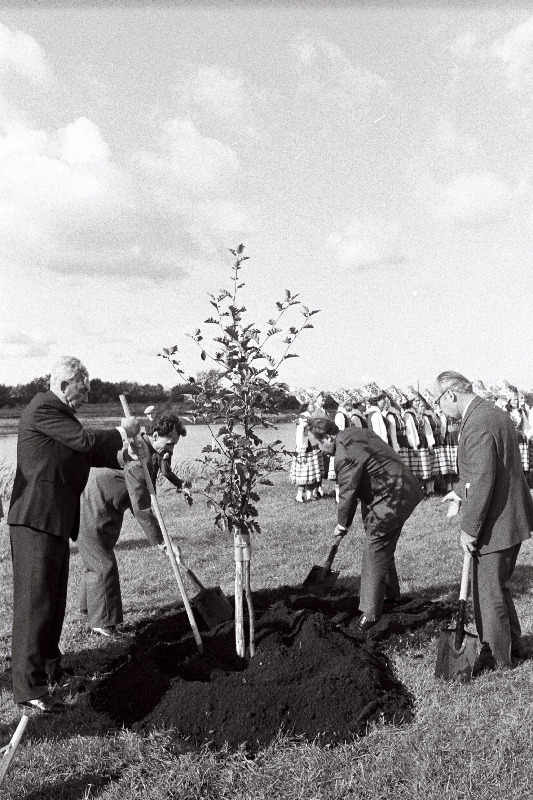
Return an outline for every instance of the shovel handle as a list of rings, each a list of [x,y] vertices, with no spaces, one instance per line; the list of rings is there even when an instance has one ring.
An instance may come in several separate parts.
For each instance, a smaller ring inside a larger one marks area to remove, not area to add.
[[[29,716],[27,714],[23,714],[11,739],[7,746],[3,749],[4,753],[0,765],[0,786],[2,786],[8,769],[14,756],[17,747],[21,740],[29,720]]]
[[[341,536],[337,536],[329,552],[328,556],[324,565],[321,577],[323,578],[327,576],[331,570],[332,565],[336,555],[338,548],[343,537]]]
[[[455,640],[454,645],[456,650],[460,650],[464,637],[465,616],[466,608],[466,602],[468,595],[468,588],[471,564],[471,552],[466,552],[464,556],[460,591],[458,612],[455,631]]]
[[[204,586],[195,574],[191,569],[182,564],[184,568],[187,575],[191,581],[199,591],[203,591],[205,587]]]
[[[465,552],[463,562],[461,582],[459,600],[466,602],[468,595],[468,588],[470,573],[471,563],[472,557],[470,552]]]
[[[151,478],[146,459],[143,453],[142,446],[139,449],[139,457],[142,464],[143,472],[144,476],[151,498],[152,507],[162,533],[164,542],[167,548],[167,552],[176,580],[193,634],[198,649],[201,654],[203,653],[203,645],[199,631],[185,590],[172,544],[160,508],[154,486]],[[120,395],[119,397],[125,416],[130,416],[130,410],[125,395]],[[139,442],[140,436],[136,434],[135,441]]]

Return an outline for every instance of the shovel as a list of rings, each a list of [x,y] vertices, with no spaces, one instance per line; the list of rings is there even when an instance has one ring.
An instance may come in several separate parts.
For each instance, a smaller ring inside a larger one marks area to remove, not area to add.
[[[192,603],[208,627],[211,628],[233,619],[234,615],[234,609],[219,586],[206,589],[191,569],[183,565],[186,573],[190,580],[199,591],[192,599]]]
[[[9,743],[4,747],[0,751],[3,755],[0,764],[0,786],[2,786],[8,769],[14,756],[17,747],[21,740],[30,717],[26,714],[23,714]]]
[[[205,588],[199,579],[191,569],[182,561],[180,548],[175,543],[173,546],[175,556],[178,564],[185,572],[192,583],[200,592],[190,600],[209,629],[230,620],[234,617],[234,610],[230,603],[219,586],[212,588]]]
[[[440,637],[435,672],[435,676],[446,679],[451,679],[457,676],[461,680],[465,681],[470,679],[472,675],[472,669],[476,658],[478,637],[465,630],[464,624],[471,560],[471,555],[468,551],[464,556],[457,619],[455,628],[442,629]]]
[[[343,536],[336,536],[324,565],[320,566],[314,565],[305,579],[302,585],[308,592],[321,596],[326,594],[332,589],[336,582],[339,575],[339,571],[332,571],[331,567],[341,541]]]

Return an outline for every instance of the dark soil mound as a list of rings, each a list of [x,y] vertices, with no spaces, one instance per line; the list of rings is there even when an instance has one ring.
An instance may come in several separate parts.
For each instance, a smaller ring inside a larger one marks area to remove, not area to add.
[[[147,730],[170,728],[198,743],[208,742],[219,748],[227,742],[232,748],[244,743],[251,749],[268,743],[280,731],[329,744],[345,741],[362,732],[373,715],[398,723],[412,718],[412,698],[394,675],[389,661],[378,642],[393,639],[399,645],[416,630],[434,633],[438,624],[450,614],[447,605],[419,601],[405,604],[384,615],[366,642],[355,630],[358,599],[347,593],[325,598],[297,594],[288,588],[277,590],[277,597],[267,592],[255,598],[258,616],[255,657],[249,660],[236,657],[232,622],[203,634],[204,653],[201,657],[187,628],[184,612],[148,624],[138,632],[127,661],[117,668],[92,694],[96,709],[107,712],[116,722]]]

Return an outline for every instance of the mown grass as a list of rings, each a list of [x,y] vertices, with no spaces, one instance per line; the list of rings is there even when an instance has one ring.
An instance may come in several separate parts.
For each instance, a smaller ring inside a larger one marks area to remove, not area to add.
[[[282,736],[252,759],[243,751],[175,755],[170,731],[160,731],[148,736],[114,728],[109,719],[93,711],[85,694],[66,694],[74,710],[58,718],[33,717],[5,782],[5,795],[14,798],[47,798],[119,800],[178,798],[185,800],[259,800],[279,797],[288,800],[359,798],[363,800],[424,800],[429,798],[526,800],[532,794],[531,757],[533,734],[533,660],[507,673],[485,675],[468,684],[439,682],[434,678],[437,638],[391,654],[398,676],[415,698],[416,718],[405,726],[387,726],[378,721],[371,726],[366,737],[329,749]],[[254,589],[300,583],[312,564],[325,560],[334,523],[335,505],[331,498],[301,507],[294,502],[294,490],[281,475],[273,487],[265,488],[261,505],[262,535],[255,537],[252,572]],[[434,598],[456,597],[462,559],[457,542],[458,522],[448,522],[437,498],[422,503],[406,526],[398,548],[398,567],[404,591]],[[169,564],[159,552],[148,547],[133,520],[128,517],[117,549],[127,624],[132,626],[179,601]],[[178,494],[161,492],[161,506],[171,534],[179,540],[185,555],[206,585],[221,585],[226,594],[233,594],[232,543],[213,527],[202,500],[190,509]],[[125,651],[125,644],[106,644],[89,633],[75,613],[81,561],[73,545],[68,608],[62,643],[66,663],[91,675],[90,686],[106,673],[113,659]],[[528,644],[533,625],[530,589],[533,566],[531,545],[526,544],[521,552],[513,586]],[[7,527],[2,522],[0,546],[2,617],[0,628],[1,656],[10,652],[11,570]],[[357,591],[362,533],[360,522],[342,545],[335,565],[342,571],[339,580]],[[9,674],[3,673],[0,699],[4,741],[11,735],[19,715],[11,700]]]

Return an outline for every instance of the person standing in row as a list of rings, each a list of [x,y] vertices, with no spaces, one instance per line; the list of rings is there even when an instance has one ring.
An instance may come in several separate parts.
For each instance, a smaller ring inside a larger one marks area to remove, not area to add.
[[[49,685],[59,681],[63,674],[59,644],[65,613],[70,552],[69,539],[77,540],[80,515],[80,496],[86,484],[91,466],[121,467],[116,454],[141,430],[138,421],[130,417],[122,420],[122,429],[86,431],[75,414],[88,399],[89,385],[88,372],[79,359],[63,356],[51,370],[50,391],[38,393],[22,413],[18,427],[17,465],[8,517],[13,565],[13,608],[12,669],[14,701],[20,705],[52,714],[66,710],[67,706],[49,694]]]
[[[289,477],[290,482],[297,486],[296,502],[301,503],[319,499],[318,491],[324,474],[322,455],[318,447],[309,440],[308,433],[308,424],[315,411],[315,405],[310,396],[302,392],[299,397],[303,407],[298,418],[296,428],[296,453],[292,459]]]
[[[387,400],[386,393],[378,387],[376,383],[371,382],[362,388],[362,392],[367,399],[369,404],[367,411],[368,427],[372,430],[385,442],[390,445],[392,444],[386,417],[386,412]]]
[[[522,653],[520,625],[508,584],[512,576],[522,542],[530,538],[533,527],[533,501],[523,473],[514,425],[508,414],[475,394],[470,381],[460,373],[446,370],[437,377],[434,390],[438,405],[448,416],[461,421],[458,450],[458,466],[459,474],[458,495],[452,492],[444,498],[462,504],[460,543],[464,551],[473,553],[472,591],[475,620],[482,650],[474,667],[475,674],[487,669],[508,668]]]
[[[340,432],[351,426],[351,420],[353,409],[353,405],[347,390],[341,390],[332,396],[338,403],[338,407],[334,418],[334,422]],[[329,458],[329,470],[327,476],[328,480],[333,481],[335,486],[335,501],[339,502],[339,487],[336,480],[335,463],[335,458],[333,456]]]

